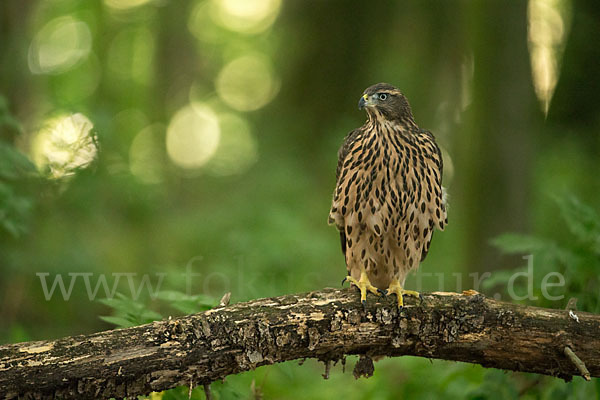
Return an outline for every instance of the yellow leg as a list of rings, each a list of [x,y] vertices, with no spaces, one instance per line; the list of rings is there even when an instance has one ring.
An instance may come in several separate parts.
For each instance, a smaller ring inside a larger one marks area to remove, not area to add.
[[[403,289],[398,280],[394,279],[390,284],[387,290],[387,294],[395,293],[397,297],[398,301],[398,306],[399,308],[403,307],[403,297],[404,295],[418,298],[422,298],[421,297],[420,293],[411,290],[407,290]]]
[[[360,291],[361,295],[361,301],[364,307],[366,305],[366,301],[367,291],[377,295],[382,295],[386,293],[370,284],[366,271],[363,270],[361,273],[361,276],[359,280],[357,280],[350,275],[346,276],[342,282],[342,285],[346,280],[358,287]]]

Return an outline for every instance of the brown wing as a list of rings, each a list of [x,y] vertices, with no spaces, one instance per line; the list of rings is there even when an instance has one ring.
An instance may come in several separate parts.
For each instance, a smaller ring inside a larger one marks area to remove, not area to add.
[[[342,167],[345,160],[357,136],[362,132],[362,128],[358,128],[349,133],[345,138],[343,143],[338,152],[338,161],[336,171],[336,190],[339,179]],[[340,235],[341,249],[343,254],[346,255],[346,237],[344,229],[339,229]],[[330,218],[330,223],[332,223]]]
[[[435,139],[431,132],[421,129],[419,133],[424,140],[425,145],[428,149],[425,163],[427,170],[426,176],[428,180],[431,180],[430,184],[432,189],[430,199],[428,196],[426,205],[430,217],[429,226],[429,234],[422,249],[421,261],[424,260],[428,252],[434,231],[434,227],[440,230],[444,230],[445,226],[448,222],[446,207],[445,190],[442,185],[443,161],[441,152],[435,141]]]
[[[336,184],[339,179],[340,173],[345,159],[352,146],[358,135],[362,132],[362,128],[358,128],[349,133],[345,138],[343,143],[338,152],[338,160],[336,172]]]
[[[427,160],[427,165],[433,173],[433,180],[432,185],[434,189],[433,192],[433,197],[430,203],[434,216],[435,225],[438,229],[443,230],[448,221],[447,220],[445,190],[442,185],[443,165],[443,161],[441,151],[437,145],[431,132],[425,130],[421,130],[421,134],[425,137],[429,145],[433,150],[431,155]]]

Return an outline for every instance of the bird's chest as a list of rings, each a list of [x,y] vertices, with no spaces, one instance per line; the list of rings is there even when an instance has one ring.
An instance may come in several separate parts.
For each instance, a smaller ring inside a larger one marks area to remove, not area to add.
[[[382,135],[378,135],[373,139],[366,139],[363,145],[363,154],[357,167],[370,174],[369,179],[380,184],[392,186],[399,184],[402,190],[409,192],[413,189],[417,188],[420,176],[426,167],[423,156],[418,146],[401,138],[390,138]]]
[[[367,138],[363,144],[364,156],[357,168],[362,171],[364,185],[361,197],[363,201],[369,203],[374,210],[383,210],[395,215],[410,217],[409,210],[415,208],[422,201],[424,192],[424,181],[426,166],[423,155],[418,145],[399,136],[395,137],[384,133],[371,138]]]

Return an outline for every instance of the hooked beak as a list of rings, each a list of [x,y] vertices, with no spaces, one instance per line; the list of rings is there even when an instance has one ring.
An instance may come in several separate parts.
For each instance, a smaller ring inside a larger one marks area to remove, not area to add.
[[[361,110],[366,107],[372,105],[372,101],[369,98],[367,94],[365,94],[359,99],[358,106],[359,110]]]

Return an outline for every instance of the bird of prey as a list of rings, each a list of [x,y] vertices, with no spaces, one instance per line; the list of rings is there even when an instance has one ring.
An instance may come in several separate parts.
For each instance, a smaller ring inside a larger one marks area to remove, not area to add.
[[[429,131],[419,128],[415,122],[407,99],[396,87],[385,83],[379,83],[366,89],[359,101],[359,109],[366,109],[367,119],[364,125],[348,134],[339,150],[335,189],[329,217],[329,224],[335,224],[339,231],[348,273],[343,282],[347,280],[360,289],[362,305],[366,305],[367,292],[381,295],[396,294],[399,308],[403,306],[403,295],[419,297],[419,292],[404,289],[404,281],[409,271],[416,269],[428,252],[434,229],[443,230],[447,223],[445,191],[442,185],[442,156],[433,136]]]

